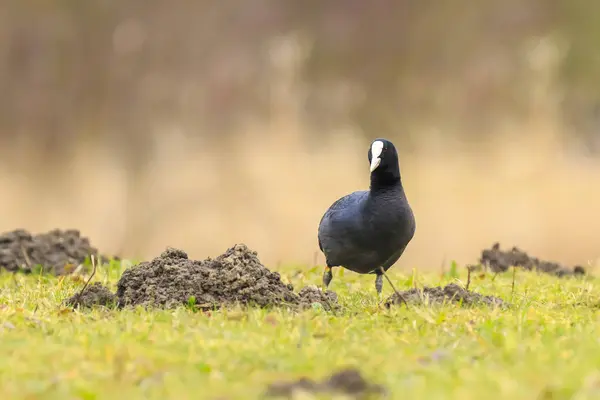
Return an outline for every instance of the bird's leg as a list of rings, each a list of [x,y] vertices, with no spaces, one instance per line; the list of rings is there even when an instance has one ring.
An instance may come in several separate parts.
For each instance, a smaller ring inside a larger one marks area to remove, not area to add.
[[[327,265],[323,274],[323,291],[326,291],[333,277],[332,272],[332,268],[328,266]]]
[[[332,268],[328,266],[326,266],[323,276],[323,282],[322,297],[331,311],[335,314],[335,310],[329,300],[326,292],[329,285],[333,277],[332,272]]]
[[[408,304],[403,296],[397,290],[390,279],[387,275],[383,267],[380,267],[380,271],[383,276],[385,276],[386,280],[388,281],[395,293],[398,298],[408,307]],[[380,277],[379,275],[378,278]]]
[[[378,296],[380,296],[382,292],[383,282],[383,276],[382,274],[378,274],[376,275],[375,286]]]

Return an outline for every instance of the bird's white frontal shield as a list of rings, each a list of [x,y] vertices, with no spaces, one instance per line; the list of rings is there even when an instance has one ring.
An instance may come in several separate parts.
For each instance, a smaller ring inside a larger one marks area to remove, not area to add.
[[[370,167],[370,172],[372,172],[379,166],[381,162],[381,158],[380,157],[383,150],[384,144],[380,141],[376,141],[372,143],[371,150],[372,155]]]

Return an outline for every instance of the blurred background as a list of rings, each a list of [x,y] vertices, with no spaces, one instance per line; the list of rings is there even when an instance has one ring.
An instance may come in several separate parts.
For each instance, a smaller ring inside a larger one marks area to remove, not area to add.
[[[2,0],[0,12],[0,230],[23,228],[37,232],[55,228],[77,228],[104,252],[140,258],[157,256],[166,246],[180,247],[196,258],[217,255],[239,241],[256,250],[265,263],[313,263],[318,249],[316,234],[321,215],[339,196],[368,187],[368,145],[377,136],[393,140],[399,150],[404,186],[417,218],[416,236],[398,264],[405,268],[440,268],[443,261],[475,262],[481,250],[499,240],[503,246],[517,245],[537,256],[570,264],[595,262],[600,254],[600,5],[586,0],[338,0],[166,1],[150,0],[80,1]]]

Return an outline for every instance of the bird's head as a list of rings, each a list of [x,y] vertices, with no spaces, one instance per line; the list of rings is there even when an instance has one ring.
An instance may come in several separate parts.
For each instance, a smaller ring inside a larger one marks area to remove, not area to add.
[[[395,146],[389,141],[385,139],[377,139],[372,142],[368,153],[368,157],[370,165],[370,172],[372,173],[377,170],[382,171],[393,170],[398,168],[398,155]]]
[[[368,157],[370,165],[371,179],[371,188],[376,190],[377,188],[394,186],[401,182],[398,157],[396,147],[389,141],[385,139],[377,139],[372,142],[368,153]]]

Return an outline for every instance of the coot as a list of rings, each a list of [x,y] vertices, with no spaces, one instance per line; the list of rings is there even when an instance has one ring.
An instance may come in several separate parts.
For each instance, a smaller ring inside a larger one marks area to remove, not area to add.
[[[388,139],[375,139],[368,150],[368,158],[370,165],[370,189],[366,191],[356,191],[337,200],[324,214],[319,224],[318,235],[319,246],[326,258],[326,267],[323,277],[324,290],[332,280],[332,268],[340,266],[360,274],[376,274],[375,284],[377,293],[381,294],[384,274],[395,291],[392,283],[385,273],[401,256],[414,235],[416,226],[413,212],[409,204],[402,185],[397,150]]]

